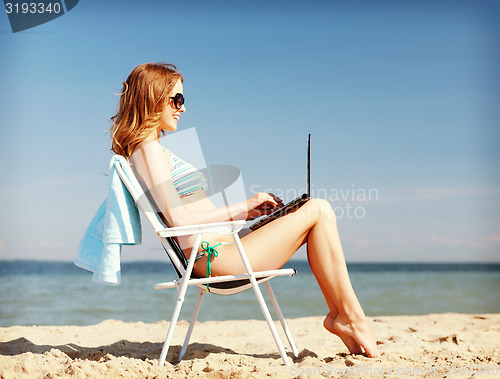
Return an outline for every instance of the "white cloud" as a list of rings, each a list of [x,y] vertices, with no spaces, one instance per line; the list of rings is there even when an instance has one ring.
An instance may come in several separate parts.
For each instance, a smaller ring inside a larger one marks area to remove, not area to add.
[[[22,193],[28,192],[32,195],[33,191],[38,191],[44,189],[46,190],[55,188],[59,188],[69,186],[81,185],[87,182],[87,178],[83,177],[61,177],[57,178],[51,178],[42,180],[35,182],[19,185],[9,187],[4,185],[3,188],[0,188],[0,200],[5,200],[9,199],[18,198],[21,192]],[[95,177],[92,179],[95,180]]]
[[[500,198],[500,189],[496,188],[474,187],[420,187],[416,188],[410,188],[388,189],[379,191],[379,202],[398,202],[421,201],[427,201],[447,199],[457,199],[467,197],[480,197],[491,196]]]
[[[346,259],[351,262],[359,261],[370,262],[457,262],[473,261],[484,262],[500,261],[500,234],[496,234],[477,236],[469,236],[444,234],[418,234],[402,236],[392,236],[382,235],[370,238],[346,237],[341,240],[344,247]]]
[[[39,249],[43,250],[52,249],[58,249],[62,248],[66,245],[63,241],[57,240],[40,240],[38,241],[34,241],[26,242],[23,247],[25,247],[29,249]]]
[[[467,247],[475,249],[494,249],[500,247],[500,235],[497,234],[493,235],[487,235],[479,236],[475,238],[454,237],[447,235],[431,234],[429,239],[433,244],[438,245],[454,247]]]

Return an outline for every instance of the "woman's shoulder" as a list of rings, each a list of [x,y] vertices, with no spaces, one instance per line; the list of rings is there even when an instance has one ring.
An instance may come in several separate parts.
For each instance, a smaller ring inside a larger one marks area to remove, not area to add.
[[[166,163],[170,168],[172,165],[172,161],[173,155],[166,149],[157,141],[153,140],[154,141],[145,141],[139,145],[131,156],[132,161],[144,161],[146,165],[151,167],[156,166],[164,166]]]

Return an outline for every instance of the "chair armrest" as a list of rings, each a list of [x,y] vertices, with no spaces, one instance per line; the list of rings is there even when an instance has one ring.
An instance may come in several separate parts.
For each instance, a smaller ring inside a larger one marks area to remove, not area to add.
[[[246,279],[250,279],[250,274],[246,273],[244,274],[228,275],[203,278],[190,278],[188,282],[188,286],[195,285],[204,285],[208,283],[215,283],[228,282]],[[292,268],[282,269],[263,271],[258,271],[253,273],[256,279],[268,278],[269,279],[280,276],[293,276],[297,275],[298,271]],[[177,279],[176,281],[157,283],[154,288],[157,290],[169,288],[174,288],[179,285],[179,281]]]
[[[167,228],[160,230],[156,230],[157,234],[162,237],[173,237],[177,236],[190,235],[200,233],[234,234],[240,231],[247,221],[243,220],[239,220],[237,221],[231,221],[214,223],[182,226]]]

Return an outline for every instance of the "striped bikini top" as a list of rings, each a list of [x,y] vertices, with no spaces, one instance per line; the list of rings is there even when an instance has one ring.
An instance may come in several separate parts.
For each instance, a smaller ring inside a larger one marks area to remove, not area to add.
[[[205,176],[191,165],[164,149],[164,150],[170,157],[172,161],[171,175],[173,183],[180,197],[190,196],[200,190],[207,191],[207,182]]]

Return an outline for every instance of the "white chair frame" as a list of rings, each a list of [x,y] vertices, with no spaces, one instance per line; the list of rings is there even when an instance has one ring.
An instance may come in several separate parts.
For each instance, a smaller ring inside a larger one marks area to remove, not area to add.
[[[166,228],[161,221],[135,177],[131,178],[126,175],[122,165],[129,164],[122,159],[115,161],[114,166],[123,183],[127,188],[146,218],[152,226],[180,276],[178,280],[156,284],[154,289],[177,288],[177,300],[159,359],[159,367],[164,365],[174,332],[182,307],[188,287],[194,285],[198,287],[199,294],[178,360],[179,363],[186,353],[189,342],[206,290],[206,284],[225,283],[245,280],[246,284],[231,288],[224,288],[210,287],[210,292],[222,295],[228,295],[241,292],[251,287],[254,291],[261,309],[274,339],[284,364],[290,367],[291,364],[287,356],[259,286],[259,283],[264,282],[277,315],[280,321],[291,348],[294,356],[298,356],[297,349],[271,286],[269,280],[278,276],[294,276],[298,272],[293,269],[283,269],[253,272],[238,234],[245,224],[245,220]],[[195,235],[195,239],[190,256],[195,257],[200,246],[203,233],[216,233],[226,235],[232,235],[246,271],[242,274],[218,276],[205,278],[192,278],[192,274],[195,260],[191,258],[185,268],[170,242],[170,238],[188,235]],[[130,166],[126,172],[131,172]]]

